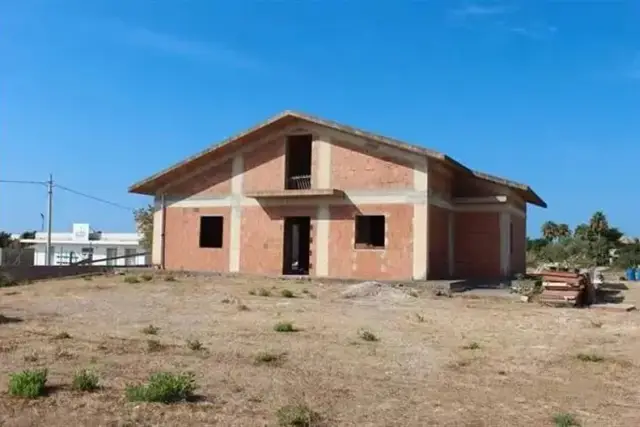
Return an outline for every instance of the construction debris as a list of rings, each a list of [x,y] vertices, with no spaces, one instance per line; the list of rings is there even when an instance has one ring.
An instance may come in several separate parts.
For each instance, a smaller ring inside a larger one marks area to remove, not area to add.
[[[595,302],[595,289],[588,273],[567,272],[555,271],[544,271],[541,273],[543,290],[538,299],[539,303],[557,306],[578,307],[589,306]]]

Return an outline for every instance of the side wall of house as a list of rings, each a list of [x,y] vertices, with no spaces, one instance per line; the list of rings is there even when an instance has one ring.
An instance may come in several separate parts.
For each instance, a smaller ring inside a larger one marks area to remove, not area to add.
[[[429,279],[444,279],[448,278],[450,273],[449,266],[449,258],[450,242],[449,229],[450,211],[432,204],[429,208],[428,240],[429,244]]]
[[[455,212],[455,276],[463,278],[467,277],[482,278],[493,278],[501,276],[500,265],[501,248],[500,241],[500,212]]]
[[[512,274],[524,274],[526,271],[526,218],[516,215],[511,215],[512,231],[513,235],[511,237],[511,270]]]

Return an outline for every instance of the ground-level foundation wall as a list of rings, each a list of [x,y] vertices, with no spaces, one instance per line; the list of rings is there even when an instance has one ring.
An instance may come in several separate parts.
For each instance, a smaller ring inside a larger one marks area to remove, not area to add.
[[[428,278],[433,280],[449,278],[449,224],[450,210],[431,205],[429,208],[428,240],[429,260]]]
[[[328,275],[332,277],[347,277],[365,279],[411,279],[412,275],[413,255],[412,251],[413,245],[413,204],[376,205],[364,204],[360,205],[331,206],[330,211]],[[356,215],[385,215],[385,249],[355,249],[355,219]]]
[[[455,241],[455,276],[461,278],[495,278],[501,276],[500,261],[501,244],[500,239],[500,212],[455,212],[454,217]]]
[[[230,219],[230,207],[217,207],[185,208],[171,207],[166,209],[165,228],[165,268],[172,270],[212,271],[227,272],[229,267]],[[201,248],[199,243],[200,229],[200,217],[209,216],[223,216],[223,243],[222,248]]]
[[[305,216],[310,217],[311,222],[310,239],[310,276],[315,274],[316,235],[317,225],[317,208],[313,207],[295,206],[243,206],[241,215],[240,272],[246,273],[268,275],[281,275],[283,270],[284,230],[284,217]]]

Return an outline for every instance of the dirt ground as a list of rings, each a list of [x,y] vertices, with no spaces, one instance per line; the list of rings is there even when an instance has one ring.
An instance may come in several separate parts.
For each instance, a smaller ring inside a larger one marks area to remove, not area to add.
[[[424,289],[411,297],[402,291],[383,292],[379,295],[344,298],[340,294],[350,285],[223,277],[178,277],[176,282],[166,282],[161,276],[139,284],[125,284],[122,276],[50,281],[0,290],[0,381],[0,426],[74,426],[166,426],[189,425],[250,426],[277,425],[275,412],[288,403],[303,402],[320,414],[326,426],[554,426],[553,414],[572,413],[582,426],[640,426],[640,316],[637,312],[615,313],[583,309],[549,308],[494,298],[436,297]],[[130,403],[123,397],[126,385],[143,381],[154,371],[194,372],[198,384],[198,401],[170,405]],[[14,399],[6,393],[9,374],[23,369],[47,367],[49,371],[49,395],[35,400]],[[93,393],[74,392],[69,388],[74,371],[89,367],[100,374],[102,389]],[[277,366],[256,364],[255,355],[263,351],[285,354]],[[279,334],[272,328],[280,321],[292,321],[299,331]],[[584,362],[575,357],[580,353],[594,353],[604,358],[599,362]],[[372,331],[380,340],[368,343],[358,336],[361,329]],[[164,346],[158,351],[147,350],[147,339],[158,339]],[[626,293],[631,301],[640,301],[640,283]],[[206,350],[191,351],[185,341],[198,339]],[[249,295],[249,290],[262,287],[271,290],[272,296]],[[160,328],[156,336],[146,335],[141,331],[150,324]],[[296,298],[282,298],[281,289],[292,289]],[[71,335],[69,339],[54,338],[63,331]]]

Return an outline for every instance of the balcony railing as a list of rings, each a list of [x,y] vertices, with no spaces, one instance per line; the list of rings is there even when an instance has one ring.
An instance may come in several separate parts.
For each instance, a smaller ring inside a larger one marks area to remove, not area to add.
[[[311,189],[311,175],[299,175],[297,176],[292,176],[287,179],[287,184],[286,189],[296,190],[307,189]]]

